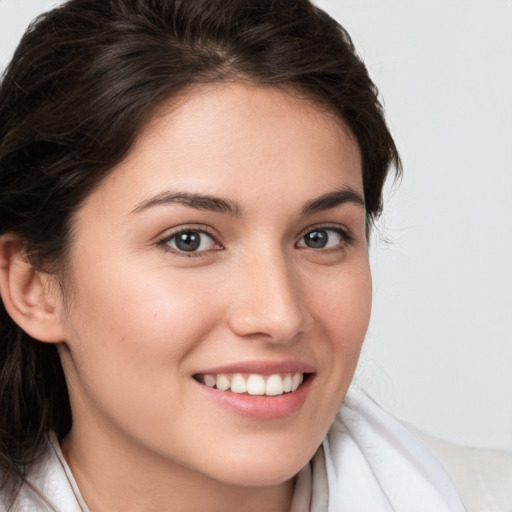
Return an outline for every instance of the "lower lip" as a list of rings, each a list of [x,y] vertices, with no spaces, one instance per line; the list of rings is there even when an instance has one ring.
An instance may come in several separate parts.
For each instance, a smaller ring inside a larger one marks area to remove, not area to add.
[[[208,398],[233,411],[243,416],[255,419],[266,420],[281,419],[291,415],[296,412],[303,406],[311,387],[314,376],[310,374],[300,387],[296,391],[275,396],[239,394],[227,391],[220,391],[215,388],[211,388],[196,381],[202,392],[206,394]]]

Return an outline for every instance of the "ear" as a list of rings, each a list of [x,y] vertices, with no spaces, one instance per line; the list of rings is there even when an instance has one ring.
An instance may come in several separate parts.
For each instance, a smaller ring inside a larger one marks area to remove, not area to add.
[[[61,304],[60,292],[53,275],[35,270],[27,258],[24,245],[16,236],[7,234],[0,237],[0,292],[5,308],[11,317],[28,335],[40,341],[53,343],[64,341],[65,337],[60,318]]]

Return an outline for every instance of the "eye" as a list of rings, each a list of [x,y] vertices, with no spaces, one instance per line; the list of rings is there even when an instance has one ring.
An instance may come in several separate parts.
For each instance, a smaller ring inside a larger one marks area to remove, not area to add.
[[[220,247],[211,235],[203,231],[197,230],[192,230],[184,230],[167,237],[159,243],[168,247],[177,252],[188,253],[202,252],[220,248]]]
[[[346,243],[350,241],[350,236],[340,229],[328,228],[317,228],[305,233],[297,244],[297,247],[305,247],[313,249],[325,249],[341,247]]]

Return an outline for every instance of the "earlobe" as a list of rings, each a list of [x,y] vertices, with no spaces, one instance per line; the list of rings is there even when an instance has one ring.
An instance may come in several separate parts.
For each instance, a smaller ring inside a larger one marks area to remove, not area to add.
[[[28,334],[35,339],[45,342],[56,343],[65,339],[61,323],[58,293],[57,287],[51,283],[55,278],[49,274],[38,271],[31,265],[26,255],[22,242],[14,236],[4,234],[0,239],[0,292],[5,308],[13,320]]]

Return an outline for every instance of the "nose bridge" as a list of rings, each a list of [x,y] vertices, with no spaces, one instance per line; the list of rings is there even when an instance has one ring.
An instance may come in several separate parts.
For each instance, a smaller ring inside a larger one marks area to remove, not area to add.
[[[252,253],[240,261],[236,279],[234,285],[237,289],[233,301],[230,321],[233,331],[240,335],[245,336],[255,334],[263,335],[275,342],[285,342],[290,341],[303,329],[303,303],[298,282],[291,263],[279,247],[268,248]]]

